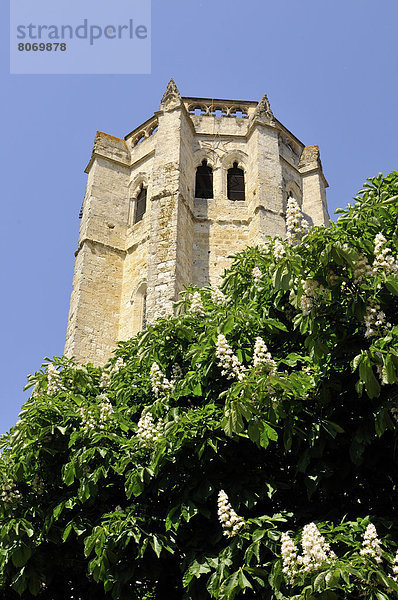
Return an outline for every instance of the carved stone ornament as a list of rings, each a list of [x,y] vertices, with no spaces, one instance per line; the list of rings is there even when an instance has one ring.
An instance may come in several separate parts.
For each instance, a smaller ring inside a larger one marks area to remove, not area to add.
[[[266,94],[264,95],[258,104],[253,114],[253,120],[259,120],[268,123],[274,123],[274,116],[270,106],[270,104]]]
[[[167,111],[177,108],[182,105],[182,101],[181,96],[177,87],[173,79],[171,79],[162,98],[160,108]]]

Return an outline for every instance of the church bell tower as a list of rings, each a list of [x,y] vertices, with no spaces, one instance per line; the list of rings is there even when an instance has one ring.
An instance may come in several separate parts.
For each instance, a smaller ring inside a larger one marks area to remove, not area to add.
[[[98,131],[87,170],[88,180],[83,205],[67,331],[65,354],[81,362],[105,363],[119,340],[126,340],[159,316],[170,314],[183,286],[191,283],[200,286],[217,283],[230,262],[228,256],[261,241],[267,235],[285,236],[285,214],[287,197],[295,197],[310,225],[325,225],[329,223],[325,191],[328,184],[323,174],[318,146],[305,146],[275,118],[266,95],[259,102],[182,97],[172,79],[162,98],[159,111],[122,139]]]

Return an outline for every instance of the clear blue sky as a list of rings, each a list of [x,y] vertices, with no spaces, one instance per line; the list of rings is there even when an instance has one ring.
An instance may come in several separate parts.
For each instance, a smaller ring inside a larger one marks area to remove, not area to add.
[[[85,189],[86,176],[83,171],[89,159],[96,129],[121,137],[152,115],[171,76],[175,79],[182,95],[259,100],[266,91],[276,117],[307,145],[319,144],[325,173],[330,185],[328,199],[330,212],[349,201],[368,176],[397,169],[398,49],[397,43],[398,1],[394,0],[249,0],[243,2],[232,0],[152,0],[152,74],[136,76],[9,75],[8,26],[8,8],[3,1],[1,8],[1,108],[2,122],[1,163],[1,294],[0,298],[1,344],[0,433],[13,424],[26,397],[22,392],[28,374],[39,368],[44,356],[62,355],[79,225],[78,215]]]

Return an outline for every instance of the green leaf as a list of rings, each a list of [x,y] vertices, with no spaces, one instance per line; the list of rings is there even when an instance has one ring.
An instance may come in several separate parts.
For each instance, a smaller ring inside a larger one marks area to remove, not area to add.
[[[398,281],[395,277],[391,276],[388,276],[385,283],[387,289],[394,295],[398,296]]]
[[[150,544],[154,551],[157,557],[159,558],[162,550],[163,545],[159,539],[156,535],[152,535],[150,539]]]
[[[72,530],[73,526],[72,520],[67,526],[64,531],[62,537],[63,541],[65,542],[68,538]]]
[[[32,552],[31,548],[25,545],[21,545],[13,553],[11,557],[14,566],[19,568],[25,566],[25,565],[31,556]]]
[[[384,358],[382,370],[382,377],[383,383],[389,384],[393,384],[397,382],[397,375],[396,370],[393,359],[391,354],[387,354]]]
[[[362,360],[359,365],[359,370],[360,380],[364,383],[367,394],[371,400],[372,399],[378,397],[380,393],[380,385],[375,376],[370,361],[368,354],[364,354]]]
[[[69,463],[63,467],[62,472],[62,476],[64,483],[68,486],[72,485],[74,481],[75,477],[75,463],[71,462]]]

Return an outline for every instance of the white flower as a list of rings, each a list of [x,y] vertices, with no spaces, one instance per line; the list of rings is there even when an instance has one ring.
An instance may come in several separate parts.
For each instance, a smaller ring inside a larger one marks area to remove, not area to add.
[[[308,280],[302,280],[301,282],[304,293],[300,299],[300,307],[304,315],[309,315],[312,309],[320,303],[326,300],[330,290],[326,288],[320,284],[315,280],[306,279]]]
[[[287,199],[286,222],[287,238],[290,243],[298,242],[305,233],[307,233],[309,226],[308,222],[306,221],[300,208],[296,200],[292,197]]]
[[[298,571],[297,559],[298,551],[297,547],[293,541],[287,533],[282,533],[281,540],[282,572],[288,577],[291,584],[295,583],[294,582],[294,577]]]
[[[3,478],[3,484],[1,487],[1,492],[0,496],[2,501],[6,504],[11,504],[21,499],[21,494],[16,488],[16,484],[11,480]]]
[[[82,423],[82,430],[85,434],[91,431],[98,431],[107,429],[111,423],[114,411],[113,407],[108,398],[103,394],[97,398],[102,401],[98,404],[98,409],[95,405],[88,408],[81,407],[80,411],[80,415]]]
[[[365,333],[365,337],[369,337],[380,336],[384,335],[388,329],[392,327],[391,323],[386,323],[386,317],[385,312],[381,311],[380,306],[375,299],[371,298],[368,303],[364,317],[364,321],[366,328]]]
[[[33,489],[38,495],[42,495],[44,492],[44,481],[36,474],[33,479],[31,484]]]
[[[210,291],[211,295],[211,298],[214,305],[222,305],[225,301],[226,299],[224,293],[216,286],[212,286]]]
[[[221,490],[218,495],[218,517],[224,531],[224,535],[227,537],[233,537],[239,534],[239,530],[245,525],[244,519],[236,514],[236,513],[229,502],[228,497],[224,490]]]
[[[217,339],[216,350],[216,356],[218,359],[218,364],[222,369],[222,375],[226,375],[228,379],[236,378],[240,381],[242,381],[245,375],[245,369],[238,359],[234,354],[225,337],[223,334],[219,334]]]
[[[397,551],[395,556],[392,568],[394,576],[394,580],[397,581],[398,581],[398,551]]]
[[[353,278],[356,283],[361,284],[364,280],[366,278],[372,275],[372,267],[369,265],[367,257],[362,254],[360,254],[357,261],[354,266],[353,273]]]
[[[205,311],[200,293],[200,292],[197,291],[192,294],[191,300],[190,311],[200,316],[200,317],[204,317],[205,315]]]
[[[257,266],[253,268],[252,271],[253,278],[256,283],[261,280],[262,276],[262,272]]]
[[[373,263],[373,271],[375,275],[379,271],[383,271],[386,275],[398,273],[398,264],[396,260],[391,253],[391,249],[386,246],[387,242],[386,238],[379,232],[375,237],[374,245],[374,249],[375,259]]]
[[[275,239],[274,244],[273,250],[273,254],[276,259],[278,259],[282,258],[285,254],[285,248],[283,244],[279,239]]]
[[[146,415],[142,415],[139,420],[138,423],[137,437],[147,446],[154,442],[158,441],[161,436],[163,432],[163,422],[160,418],[156,424],[153,422],[153,418],[151,413],[147,413]]]
[[[111,377],[109,373],[105,371],[103,371],[101,375],[99,387],[100,385],[100,388],[105,388],[109,386],[111,379]]]
[[[123,359],[120,356],[115,362],[112,370],[116,372],[118,371],[125,366],[124,363]]]
[[[173,388],[173,382],[169,381],[168,379],[161,370],[158,364],[154,362],[151,367],[150,372],[150,378],[152,386],[152,389],[156,397],[165,393]]]
[[[261,337],[256,337],[254,348],[253,359],[253,364],[255,367],[265,363],[269,368],[270,374],[275,374],[277,367],[276,363],[273,359],[264,341]]]
[[[374,559],[378,563],[382,563],[382,556],[381,543],[377,535],[376,529],[374,525],[370,523],[367,527],[364,536],[362,546],[360,553],[362,555]]]
[[[102,401],[99,406],[100,411],[99,418],[99,428],[104,429],[111,419],[114,412],[113,407],[109,400],[105,395],[101,395],[100,397]]]
[[[61,378],[60,374],[51,362],[47,368],[47,382],[48,380],[47,391],[48,395],[55,395],[65,389],[61,382]]]
[[[80,414],[82,425],[82,430],[85,434],[90,432],[90,430],[95,430],[97,425],[96,418],[95,420],[93,413],[89,410],[84,408],[84,407],[80,407]]]
[[[303,528],[301,542],[303,553],[297,560],[303,570],[307,572],[320,567],[323,562],[329,562],[336,558],[335,554],[330,550],[330,546],[325,539],[320,533],[315,523],[310,523]]]
[[[270,252],[271,247],[271,243],[270,239],[266,238],[268,239],[260,239],[258,243],[258,246],[261,251],[266,252]]]
[[[172,386],[173,388],[179,379],[180,380],[183,376],[183,372],[179,364],[175,363],[172,367],[172,377],[170,382]]]

